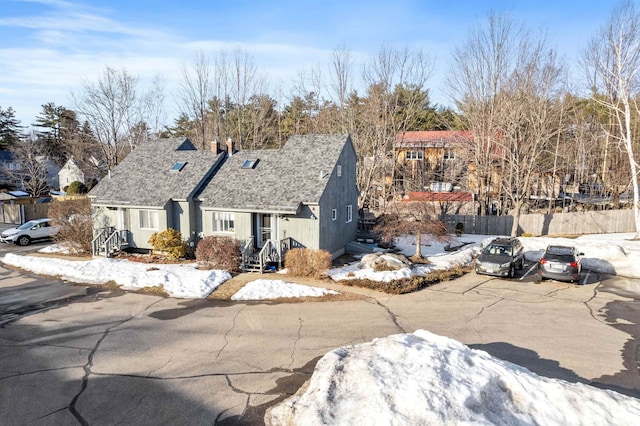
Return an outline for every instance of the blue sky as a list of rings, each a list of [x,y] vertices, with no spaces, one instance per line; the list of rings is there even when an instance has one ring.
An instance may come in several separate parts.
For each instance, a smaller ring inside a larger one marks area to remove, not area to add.
[[[213,56],[222,50],[229,51],[240,48],[251,56],[256,66],[271,82],[285,87],[298,78],[301,71],[328,66],[332,50],[341,45],[347,46],[356,61],[355,72],[359,70],[358,61],[366,59],[384,45],[425,49],[435,58],[435,69],[429,85],[434,102],[446,105],[450,103],[442,86],[453,49],[461,43],[472,26],[485,20],[489,13],[507,11],[534,31],[540,29],[547,31],[550,44],[570,63],[574,62],[580,49],[607,19],[616,2],[592,0],[523,0],[519,1],[479,0],[360,0],[322,1],[274,0],[270,1],[164,0],[0,0],[0,107],[12,106],[23,125],[31,124],[45,102],[71,107],[70,92],[80,90],[83,79],[95,80],[105,67],[123,68],[140,78],[142,86],[160,73],[166,81],[168,120],[176,116],[172,106],[181,68],[199,49]]]

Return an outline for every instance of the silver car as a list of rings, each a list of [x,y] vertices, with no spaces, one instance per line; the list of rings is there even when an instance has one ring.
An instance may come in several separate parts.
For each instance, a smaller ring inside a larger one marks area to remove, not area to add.
[[[538,275],[543,279],[547,278],[557,280],[575,282],[579,282],[581,273],[581,256],[585,255],[571,246],[549,245],[546,249],[543,255],[540,259],[537,266]]]

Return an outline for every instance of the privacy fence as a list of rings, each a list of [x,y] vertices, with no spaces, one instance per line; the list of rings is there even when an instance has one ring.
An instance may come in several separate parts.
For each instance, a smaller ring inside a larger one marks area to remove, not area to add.
[[[519,222],[518,235],[525,233],[536,236],[547,235],[565,235],[636,232],[632,208],[623,210],[590,211],[570,213],[536,214],[522,215]],[[462,223],[464,233],[473,234],[496,235],[510,235],[513,222],[513,216],[487,216],[465,215],[446,215],[444,221],[450,231],[455,230],[457,224]]]
[[[17,224],[21,224],[33,219],[44,218],[48,215],[48,203],[30,204],[18,204],[0,203],[0,221],[4,223]]]

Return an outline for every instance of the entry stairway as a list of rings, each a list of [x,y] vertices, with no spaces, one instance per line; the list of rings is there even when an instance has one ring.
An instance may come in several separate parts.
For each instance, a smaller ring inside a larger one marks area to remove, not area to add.
[[[244,240],[241,247],[242,259],[241,268],[243,272],[257,272],[264,273],[272,267],[281,267],[283,263],[286,252],[291,249],[298,248],[304,248],[306,247],[291,237],[280,240],[267,240],[261,249],[257,249],[254,245],[254,237],[249,237]]]
[[[118,252],[129,246],[129,230],[117,230],[113,227],[104,227],[106,228],[101,228],[97,231],[97,235],[92,239],[92,248],[94,256],[112,257]]]

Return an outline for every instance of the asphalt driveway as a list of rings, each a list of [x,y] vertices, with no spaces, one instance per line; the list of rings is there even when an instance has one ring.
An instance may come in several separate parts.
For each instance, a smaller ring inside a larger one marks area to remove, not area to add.
[[[309,378],[319,357],[336,347],[368,341],[377,337],[423,329],[448,336],[504,359],[518,363],[542,375],[591,384],[640,397],[640,381],[636,351],[640,327],[640,311],[634,299],[608,291],[620,285],[618,277],[591,277],[592,283],[580,286],[549,281],[538,283],[522,272],[521,279],[503,280],[472,273],[454,281],[443,283],[413,294],[393,296],[331,284],[334,290],[364,293],[364,299],[333,302],[282,303],[266,302],[243,303],[169,299],[153,296],[103,290],[0,326],[0,416],[5,424],[249,424],[261,424],[265,408],[295,392]],[[11,271],[0,270],[8,278],[0,281],[0,289],[20,285]]]

